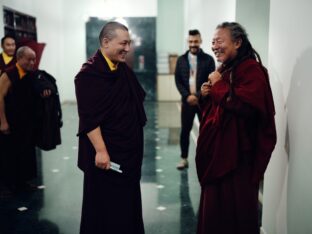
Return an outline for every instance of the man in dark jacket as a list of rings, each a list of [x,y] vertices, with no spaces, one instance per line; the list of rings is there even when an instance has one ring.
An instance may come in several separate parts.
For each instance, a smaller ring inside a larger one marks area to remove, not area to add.
[[[188,161],[187,161],[189,145],[189,137],[195,115],[197,113],[199,120],[201,117],[198,105],[198,99],[201,85],[208,80],[208,75],[215,70],[215,63],[213,58],[209,55],[203,52],[200,46],[202,42],[200,33],[197,29],[189,31],[188,41],[189,49],[186,53],[179,57],[177,63],[175,73],[175,80],[177,88],[182,97],[181,118],[181,131],[180,138],[181,156],[182,160],[176,167],[181,170],[188,167]]]

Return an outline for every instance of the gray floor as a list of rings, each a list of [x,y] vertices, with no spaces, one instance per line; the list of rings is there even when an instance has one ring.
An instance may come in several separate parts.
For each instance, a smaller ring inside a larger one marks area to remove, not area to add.
[[[188,170],[178,171],[175,167],[179,159],[179,149],[180,113],[178,103],[160,103],[148,102],[146,106],[148,122],[145,128],[145,152],[143,164],[141,185],[142,189],[143,209],[145,228],[147,234],[191,234],[196,232],[196,216],[199,202],[200,190],[195,170],[194,159],[195,146],[194,141],[198,132],[195,124],[193,130],[190,148],[190,166]],[[64,126],[62,130],[62,145],[55,150],[48,152],[41,152],[38,158],[40,169],[37,184],[45,186],[40,190],[30,193],[24,193],[10,199],[0,201],[0,234],[78,234],[79,226],[82,196],[82,172],[76,167],[77,157],[77,139],[75,135],[77,130],[78,120],[76,112],[76,105],[66,103],[63,107],[64,117]],[[18,211],[19,207],[27,207],[26,211]]]

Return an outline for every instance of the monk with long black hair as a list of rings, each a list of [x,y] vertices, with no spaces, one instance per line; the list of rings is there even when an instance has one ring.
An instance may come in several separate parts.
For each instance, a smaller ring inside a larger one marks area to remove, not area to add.
[[[212,42],[212,49],[221,65],[217,70],[209,75],[208,81],[201,86],[201,107],[203,112],[196,153],[196,163],[198,176],[201,186],[201,194],[197,234],[259,234],[258,215],[258,197],[259,183],[263,176],[276,143],[276,133],[274,116],[275,110],[267,71],[263,66],[259,55],[253,48],[243,27],[237,23],[231,23],[225,22],[217,27]]]
[[[134,73],[125,63],[125,59],[130,47],[130,39],[127,27],[117,22],[109,22],[102,28],[99,38],[101,47],[82,67],[75,80],[79,119],[79,145],[78,166],[84,173],[84,184],[82,214],[80,230],[80,234],[140,234],[144,233],[140,187],[141,169],[143,154],[143,127],[146,121],[146,117],[143,105],[145,93],[138,82]],[[116,166],[116,162],[120,167]]]

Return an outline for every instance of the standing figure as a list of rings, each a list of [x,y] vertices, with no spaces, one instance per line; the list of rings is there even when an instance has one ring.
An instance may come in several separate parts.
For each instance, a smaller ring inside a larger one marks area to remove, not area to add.
[[[209,55],[205,53],[200,48],[202,41],[200,33],[198,30],[189,30],[188,40],[189,50],[184,54],[178,58],[175,73],[175,80],[177,88],[180,93],[182,98],[181,113],[181,131],[180,136],[181,160],[178,164],[176,169],[182,170],[188,167],[188,157],[190,132],[192,128],[195,115],[196,113],[200,120],[201,116],[198,104],[198,100],[200,93],[200,87],[207,79],[209,74],[215,70],[215,64],[213,58]]]
[[[127,27],[117,22],[108,22],[102,29],[99,36],[100,48],[82,67],[75,79],[75,84],[79,118],[79,143],[78,166],[84,173],[83,203],[80,230],[80,234],[144,234],[140,186],[141,170],[143,155],[143,127],[147,121],[143,104],[145,94],[134,73],[125,63],[126,56],[129,51],[131,41]],[[121,167],[117,168],[115,163]]]
[[[197,234],[217,233],[222,234],[259,234],[258,213],[258,197],[259,183],[263,176],[276,143],[275,114],[274,104],[267,71],[263,66],[259,55],[253,48],[244,29],[240,24],[225,22],[217,27],[212,42],[212,49],[217,59],[222,65],[215,71],[209,75],[208,81],[202,85],[201,95],[202,118],[196,153],[197,174],[201,185],[201,194]]]
[[[30,188],[32,186],[27,182],[36,177],[36,155],[35,148],[34,125],[34,115],[35,109],[34,94],[32,86],[32,73],[36,59],[36,53],[30,48],[25,46],[19,48],[16,55],[17,63],[5,71],[0,78],[0,182],[11,191]]]

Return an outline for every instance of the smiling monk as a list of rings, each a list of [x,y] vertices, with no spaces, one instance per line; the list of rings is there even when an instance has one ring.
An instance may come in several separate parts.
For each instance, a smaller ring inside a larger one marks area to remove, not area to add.
[[[83,201],[80,234],[144,234],[144,229],[142,215],[141,195],[140,188],[141,169],[143,154],[143,127],[146,121],[146,117],[143,105],[145,93],[132,70],[126,65],[125,60],[130,48],[130,38],[127,27],[117,22],[108,22],[101,31],[99,38],[101,48],[82,67],[75,80],[79,119],[79,145],[78,166],[84,173],[84,182]],[[111,170],[113,162],[120,165],[118,170]]]
[[[217,59],[222,65],[214,72],[209,75],[208,81],[201,86],[201,106],[203,113],[197,147],[196,158],[197,172],[201,187],[201,195],[198,226],[197,234],[259,234],[258,215],[258,195],[259,183],[263,176],[276,143],[276,134],[274,116],[275,112],[273,100],[267,72],[263,66],[257,52],[253,49],[245,31],[243,27],[237,23],[231,23],[225,22],[217,27],[212,42],[212,49]]]

